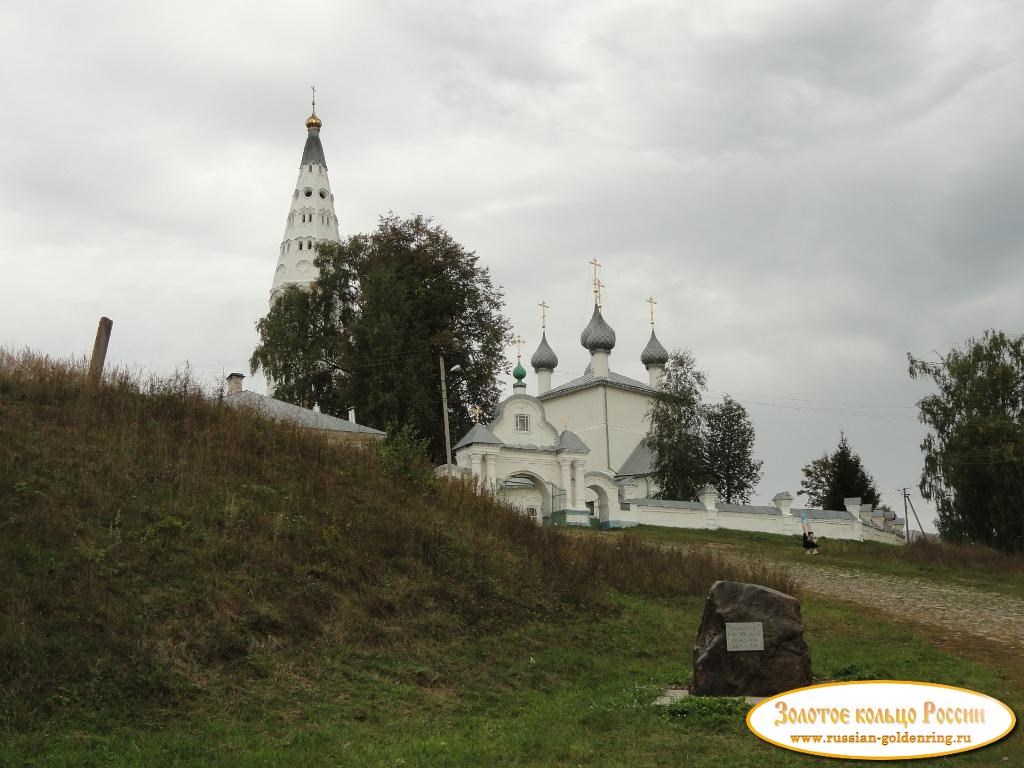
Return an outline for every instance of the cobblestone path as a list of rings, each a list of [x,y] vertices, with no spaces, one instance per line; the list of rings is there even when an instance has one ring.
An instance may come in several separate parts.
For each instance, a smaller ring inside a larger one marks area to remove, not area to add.
[[[828,565],[779,564],[787,568],[803,590],[834,599],[849,601],[873,608],[895,618],[936,626],[949,638],[981,637],[1024,651],[1024,600],[970,587],[939,584],[931,581],[909,577],[884,576]]]

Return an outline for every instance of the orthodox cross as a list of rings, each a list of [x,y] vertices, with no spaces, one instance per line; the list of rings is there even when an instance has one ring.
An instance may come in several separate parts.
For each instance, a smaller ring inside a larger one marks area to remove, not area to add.
[[[549,307],[544,300],[538,305],[541,309],[542,333],[546,331],[546,312]]]
[[[654,318],[654,308],[657,303],[653,296],[647,299],[646,302],[650,305],[649,309],[650,311],[650,323],[653,329],[655,323]]]
[[[517,335],[513,340],[513,344],[517,347],[517,358],[521,361],[523,344],[525,344],[525,340],[521,336]]]
[[[315,85],[311,85],[312,95],[312,104],[313,110],[315,113],[315,94],[316,92]]]
[[[605,285],[599,278],[595,283],[595,300],[596,306],[600,309],[602,305],[601,300],[601,291]]]
[[[481,417],[483,410],[479,405],[474,405],[471,409],[474,415],[476,422],[479,423],[481,422]]]
[[[595,257],[589,262],[593,267],[594,274],[593,276],[593,280],[595,296],[595,303],[597,303],[597,299],[598,289],[597,285],[598,283],[598,271],[601,266],[596,257]]]

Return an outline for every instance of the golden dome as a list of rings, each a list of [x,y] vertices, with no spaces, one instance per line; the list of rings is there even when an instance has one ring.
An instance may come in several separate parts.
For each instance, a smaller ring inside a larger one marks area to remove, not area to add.
[[[307,128],[317,128],[319,129],[322,125],[320,118],[316,115],[314,111],[306,121],[305,124]]]

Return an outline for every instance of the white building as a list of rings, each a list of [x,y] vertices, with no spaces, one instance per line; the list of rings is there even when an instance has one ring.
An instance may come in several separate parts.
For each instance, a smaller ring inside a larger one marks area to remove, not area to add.
[[[322,122],[315,112],[315,99],[312,113],[306,121],[307,135],[301,159],[299,173],[292,196],[269,298],[271,306],[285,286],[292,285],[306,287],[319,276],[314,263],[315,246],[322,241],[340,242],[338,218],[335,211],[324,151],[320,137]]]
[[[806,516],[818,538],[870,540],[893,544],[905,544],[903,519],[891,519],[857,499],[847,499],[846,510],[793,510],[793,498],[787,491],[776,495],[770,507],[723,503],[712,486],[702,490],[699,501],[655,499],[658,489],[651,475],[654,457],[644,441],[648,431],[648,413],[669,357],[653,331],[640,359],[648,371],[648,383],[637,381],[612,371],[608,362],[615,345],[615,333],[602,316],[600,305],[595,306],[593,317],[581,335],[581,344],[591,353],[590,363],[581,376],[552,389],[550,379],[559,362],[544,333],[531,362],[538,378],[538,396],[527,395],[524,380],[527,374],[520,361],[514,371],[513,394],[500,403],[491,424],[477,424],[454,446],[456,466],[482,488],[540,521],[563,525],[600,525],[603,529],[641,525],[710,529],[722,528],[796,535],[802,532],[801,518]]]
[[[635,524],[628,516],[627,499],[653,495],[657,490],[650,479],[651,455],[642,441],[647,433],[647,412],[669,355],[652,330],[651,339],[641,357],[650,377],[646,384],[610,370],[609,359],[616,342],[615,332],[603,317],[600,306],[595,304],[593,316],[581,335],[581,343],[591,354],[591,362],[581,376],[552,389],[551,376],[559,362],[544,333],[531,361],[538,378],[538,396],[527,395],[524,380],[527,374],[520,362],[515,369],[513,395],[501,403],[490,425],[478,424],[455,445],[456,464],[492,492],[540,520],[549,520],[555,523],[588,525],[592,516],[607,528]]]

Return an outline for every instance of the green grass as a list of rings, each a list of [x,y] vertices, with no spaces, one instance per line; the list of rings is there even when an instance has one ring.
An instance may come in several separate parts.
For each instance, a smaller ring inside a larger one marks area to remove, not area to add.
[[[318,649],[290,664],[319,666],[315,679],[289,677],[283,659],[266,659],[272,673],[260,684],[241,694],[228,688],[181,711],[166,714],[149,723],[122,724],[116,716],[59,724],[16,736],[0,748],[0,764],[43,766],[483,766],[735,766],[868,765],[850,761],[833,762],[777,749],[758,740],[744,727],[745,707],[729,699],[690,700],[662,709],[651,705],[662,688],[689,679],[691,647],[703,605],[700,599],[670,600],[616,596],[610,613],[559,624],[535,623],[498,633],[448,642],[422,643],[406,651],[371,654],[349,648]],[[816,679],[835,679],[851,668],[894,677],[960,685],[990,693],[1019,710],[1024,702],[1024,690],[991,667],[934,649],[910,631],[875,622],[845,608],[808,601],[803,608]],[[951,765],[1018,765],[1024,758],[1024,744],[1018,733],[994,746],[947,759]]]
[[[883,575],[919,578],[991,591],[1024,598],[1024,558],[999,552],[986,547],[943,543],[917,543],[899,547],[880,543],[822,539],[819,558],[805,557],[798,537],[756,532],[744,532],[721,529],[713,531],[640,526],[629,531],[642,540],[660,544],[681,545],[716,545],[776,562],[796,562],[813,567],[831,565],[846,568],[854,568]]]

